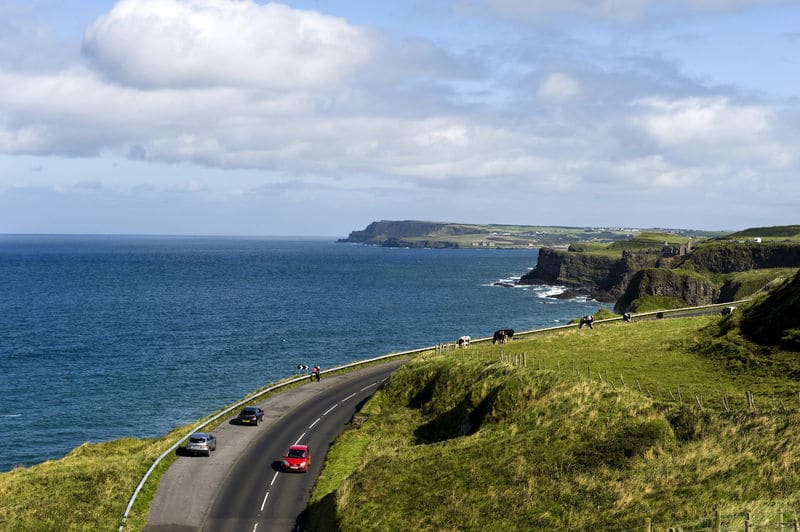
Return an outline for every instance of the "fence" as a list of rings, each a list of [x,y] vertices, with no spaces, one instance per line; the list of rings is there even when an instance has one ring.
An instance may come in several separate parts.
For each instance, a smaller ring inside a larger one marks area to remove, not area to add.
[[[656,532],[711,531],[715,532],[734,531],[753,532],[757,531],[800,532],[800,522],[798,518],[798,512],[794,510],[784,512],[766,513],[759,513],[747,511],[731,514],[722,514],[718,508],[714,508],[713,514],[700,522],[691,524],[678,524],[654,523],[651,518],[645,518],[642,528],[628,529],[620,532],[632,532],[636,531],[651,532]]]

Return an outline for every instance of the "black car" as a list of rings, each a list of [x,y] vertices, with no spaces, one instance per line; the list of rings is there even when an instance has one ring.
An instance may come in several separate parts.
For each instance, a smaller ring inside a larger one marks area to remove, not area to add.
[[[260,421],[263,421],[264,412],[261,408],[253,406],[247,406],[242,409],[238,415],[238,422],[242,424],[251,424],[257,426]]]

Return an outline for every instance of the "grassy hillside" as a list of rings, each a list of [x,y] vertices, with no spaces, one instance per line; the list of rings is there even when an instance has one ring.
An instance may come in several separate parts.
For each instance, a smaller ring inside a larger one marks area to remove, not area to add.
[[[767,227],[751,228],[728,235],[728,238],[745,238],[780,239],[800,240],[800,225],[791,225],[787,226],[773,226]]]
[[[128,438],[102,443],[82,445],[60,460],[49,461],[27,468],[17,468],[0,475],[0,531],[116,530],[133,490],[155,459],[180,437],[178,430],[162,438],[150,440]],[[148,509],[140,503],[151,500],[155,488],[154,484],[148,486],[132,514],[132,522],[144,526]],[[168,460],[161,467],[162,472],[173,460]]]
[[[732,319],[715,316],[595,325],[595,329],[572,330],[495,346],[478,346],[417,359],[398,371],[364,408],[359,424],[336,441],[308,513],[314,529],[387,530],[640,529],[649,518],[657,531],[677,525],[689,530],[713,526],[716,507],[723,529],[743,528],[746,511],[752,512],[752,524],[776,529],[782,512],[800,509],[800,414],[797,397],[800,366],[796,354],[752,344],[727,323]]]
[[[670,233],[644,231],[628,239],[615,241],[610,243],[587,243],[583,242],[571,245],[569,249],[571,251],[587,253],[618,258],[626,251],[661,253],[662,249],[665,245],[672,246],[678,246],[689,243],[693,238]]]

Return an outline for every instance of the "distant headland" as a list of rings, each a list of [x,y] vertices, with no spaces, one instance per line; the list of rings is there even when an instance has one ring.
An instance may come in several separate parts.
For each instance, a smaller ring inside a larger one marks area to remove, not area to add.
[[[652,228],[648,229],[620,227],[582,227],[482,224],[470,224],[408,220],[402,221],[383,220],[370,223],[365,229],[352,231],[347,238],[338,241],[389,247],[432,248],[501,249],[538,248],[542,247],[565,248],[576,242],[589,242],[608,243],[623,240],[628,240],[643,232],[655,231],[696,238],[721,236],[727,233],[722,231],[703,231],[683,229]]]

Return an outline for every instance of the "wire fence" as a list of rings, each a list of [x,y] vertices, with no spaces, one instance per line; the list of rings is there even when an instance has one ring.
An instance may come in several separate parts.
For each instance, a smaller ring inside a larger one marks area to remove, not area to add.
[[[704,531],[721,532],[741,531],[746,532],[766,531],[787,532],[791,531],[800,532],[800,523],[797,509],[772,512],[754,512],[747,510],[735,513],[723,514],[718,508],[714,508],[712,513],[696,522],[688,523],[657,522],[650,518],[645,518],[641,527],[624,529],[619,532],[700,532]]]

